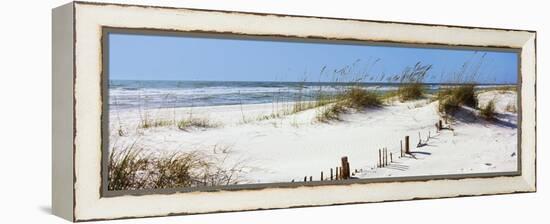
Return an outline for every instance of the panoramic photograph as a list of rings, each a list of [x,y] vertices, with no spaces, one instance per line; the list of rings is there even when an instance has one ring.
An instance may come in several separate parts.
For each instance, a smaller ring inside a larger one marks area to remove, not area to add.
[[[369,43],[280,39],[256,39],[245,37],[119,33],[108,33],[107,95],[105,104],[107,147],[106,152],[107,187],[109,191],[203,187],[254,184],[325,182],[364,179],[428,177],[451,175],[480,175],[518,172],[518,54],[514,51],[490,48],[482,49],[412,45],[385,45]]]

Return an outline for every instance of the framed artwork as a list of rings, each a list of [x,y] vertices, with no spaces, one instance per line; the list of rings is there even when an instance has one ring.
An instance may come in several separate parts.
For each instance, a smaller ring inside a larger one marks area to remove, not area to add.
[[[536,192],[536,95],[536,31],[374,21],[113,4],[73,2],[53,10],[53,210],[55,214],[72,221],[80,221],[284,208],[527,192]]]

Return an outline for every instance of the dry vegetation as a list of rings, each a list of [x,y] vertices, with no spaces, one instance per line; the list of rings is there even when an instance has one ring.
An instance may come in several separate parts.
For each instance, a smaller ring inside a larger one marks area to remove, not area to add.
[[[243,171],[244,165],[241,163],[237,163],[229,168],[225,168],[224,164],[230,152],[226,150],[223,151],[224,156],[220,159],[213,156],[208,156],[198,151],[185,152],[159,153],[154,154],[137,147],[135,143],[125,148],[121,149],[113,148],[110,152],[108,166],[108,190],[129,190],[148,189],[173,188],[203,186],[212,186],[238,184],[242,179],[240,175]]]
[[[439,108],[440,113],[447,115],[452,115],[462,106],[467,106],[473,108],[477,108],[477,97],[475,93],[475,85],[471,84],[464,85],[448,87],[441,90],[439,90],[436,97],[439,102]]]
[[[221,126],[221,124],[212,121],[206,118],[199,118],[191,117],[177,121],[177,127],[181,130],[187,131],[193,128],[198,128],[202,129],[215,128]]]
[[[350,109],[361,110],[370,107],[376,107],[382,105],[382,101],[378,93],[371,91],[358,87],[351,87],[343,93],[336,97],[337,101],[331,104],[324,107],[321,107],[316,116],[316,120],[322,122],[327,122],[333,120],[340,120],[340,114],[344,113]]]
[[[507,112],[516,113],[517,113],[517,109],[515,105],[513,104],[508,104],[505,109]]]
[[[432,67],[432,65],[423,65],[419,62],[412,67],[405,68],[400,77],[401,84],[397,90],[397,94],[401,101],[414,100],[419,99],[424,97],[424,91],[425,93],[423,82],[428,72]]]
[[[494,100],[490,100],[484,107],[480,108],[480,114],[483,118],[487,120],[491,120],[494,119],[495,113],[495,105]]]

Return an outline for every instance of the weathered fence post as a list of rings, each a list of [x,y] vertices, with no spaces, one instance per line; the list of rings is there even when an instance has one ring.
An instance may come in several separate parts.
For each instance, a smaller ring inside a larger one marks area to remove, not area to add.
[[[311,183],[312,179],[312,176],[310,176],[309,180]]]
[[[304,182],[307,182],[307,176],[304,177]]]
[[[384,148],[384,167],[387,166],[388,166],[388,149],[386,148]]]
[[[335,178],[337,180],[339,180],[339,167],[336,167],[335,173],[336,171]]]
[[[333,170],[334,169],[330,168],[330,180],[333,180]]]
[[[345,156],[341,158],[342,167],[342,171],[341,174],[343,179],[348,179],[350,176],[350,170],[349,165],[348,158],[349,157]]]
[[[403,142],[404,141],[400,140],[400,156],[403,157],[404,156],[403,153]]]
[[[393,163],[393,155],[394,154],[390,153],[390,163]]]
[[[406,154],[410,154],[409,145],[409,136],[405,136],[405,152]]]
[[[378,167],[382,167],[382,152],[379,148],[378,151]]]
[[[387,147],[386,149],[386,164],[389,165],[389,162],[388,157],[390,153],[389,154]]]
[[[323,177],[323,171],[321,171],[321,175],[320,179],[322,182],[324,178]]]

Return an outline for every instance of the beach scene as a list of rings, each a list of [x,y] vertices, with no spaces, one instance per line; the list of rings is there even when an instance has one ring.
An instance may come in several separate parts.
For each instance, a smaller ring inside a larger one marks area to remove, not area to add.
[[[239,38],[110,33],[108,55],[108,102],[105,107],[108,142],[106,168],[109,191],[203,187],[251,184],[329,182],[357,179],[505,173],[518,171],[518,56],[516,52],[498,49],[469,49],[417,46],[372,45],[362,43],[253,39]]]

